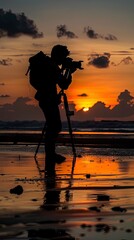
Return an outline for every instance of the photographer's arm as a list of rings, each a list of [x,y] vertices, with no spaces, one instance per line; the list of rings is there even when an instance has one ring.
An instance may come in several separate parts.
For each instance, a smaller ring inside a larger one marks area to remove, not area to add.
[[[68,89],[68,88],[72,81],[72,77],[70,72],[69,71],[66,75],[66,72],[63,76],[63,74],[61,74],[58,80],[58,84],[60,88],[64,90]]]

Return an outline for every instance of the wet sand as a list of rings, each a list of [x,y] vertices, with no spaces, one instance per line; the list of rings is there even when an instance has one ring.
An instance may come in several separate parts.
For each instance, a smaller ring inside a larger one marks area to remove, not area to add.
[[[73,172],[72,171],[73,156],[71,147],[67,146],[57,146],[57,152],[62,154],[66,157],[66,161],[61,164],[56,164],[56,174],[52,177],[46,177],[44,170],[45,165],[44,156],[44,150],[42,145],[37,156],[37,161],[35,161],[34,156],[36,145],[4,145],[0,147],[0,235],[0,239],[78,239],[89,239],[96,240],[109,239],[107,240],[116,239],[134,240],[134,149],[118,148],[96,148],[77,146],[76,150],[77,156]],[[19,185],[23,188],[23,192],[19,195],[10,193],[10,190]]]

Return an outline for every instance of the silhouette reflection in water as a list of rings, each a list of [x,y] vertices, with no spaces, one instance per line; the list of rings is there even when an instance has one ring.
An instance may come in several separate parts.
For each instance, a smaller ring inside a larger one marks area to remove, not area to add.
[[[60,183],[57,179],[56,173],[55,166],[54,164],[50,164],[50,162],[46,161],[45,164],[44,181],[44,188],[45,192],[44,197],[44,201],[41,207],[42,209],[49,210],[58,210],[61,206],[60,202],[61,198],[60,199],[61,192],[60,187]],[[72,198],[72,194],[70,194],[70,190],[72,186],[73,175],[76,158],[73,158],[71,174],[69,179],[69,183],[67,188],[65,192],[65,195],[64,204],[62,207],[63,209],[67,208],[67,202],[69,202]]]
[[[44,181],[45,187],[44,185],[45,192],[43,205],[41,207],[42,209],[49,210],[55,210],[59,208],[60,202],[60,190],[56,190],[57,186],[56,177],[55,165],[48,161],[45,161],[45,170]]]

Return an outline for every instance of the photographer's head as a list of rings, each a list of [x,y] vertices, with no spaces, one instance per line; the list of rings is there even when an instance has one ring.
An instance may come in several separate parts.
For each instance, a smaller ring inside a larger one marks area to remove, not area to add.
[[[58,65],[62,64],[65,60],[68,55],[69,57],[70,52],[68,50],[66,46],[60,45],[55,45],[52,49],[51,53],[51,57],[53,61],[57,63]]]

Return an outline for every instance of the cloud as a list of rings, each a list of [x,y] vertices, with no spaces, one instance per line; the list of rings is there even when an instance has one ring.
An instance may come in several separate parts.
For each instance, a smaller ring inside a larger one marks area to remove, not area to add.
[[[26,97],[20,97],[16,99],[16,101],[11,104],[8,103],[0,106],[0,120],[5,121],[23,120],[44,120],[43,114],[42,113],[38,106],[33,106],[35,105],[28,104],[31,100],[30,98]]]
[[[127,57],[122,59],[118,65],[122,63],[126,64],[124,65],[133,64],[134,63],[131,57],[129,56]]]
[[[130,119],[134,121],[133,116],[134,118],[134,98],[126,88],[125,90],[120,93],[117,98],[118,104],[111,108],[111,106],[107,106],[104,102],[100,101],[96,102],[93,106],[89,108],[89,111],[85,112],[84,113],[83,109],[76,111],[75,105],[73,102],[69,103],[69,109],[73,111],[74,111],[74,116],[70,116],[72,120],[82,121],[86,121],[96,119],[112,119],[117,120],[115,119],[120,119],[120,120],[125,118]],[[45,119],[42,112],[39,107],[34,105],[30,104],[31,99],[27,97],[20,97],[15,100],[16,101],[11,104],[6,104],[0,105],[0,120],[6,121],[23,120],[37,120],[41,121]],[[67,120],[65,112],[64,105],[63,103],[59,105],[60,109],[62,121],[67,121]]]
[[[118,102],[119,103],[112,108],[109,106],[107,107],[105,103],[100,101],[96,102],[93,106],[89,108],[89,111],[85,112],[81,108],[79,111],[75,112],[75,114],[73,118],[73,120],[81,121],[85,121],[97,119],[107,119],[119,120],[127,118],[132,120],[134,116],[134,97],[129,94],[131,93],[127,90],[124,90],[124,91],[120,93],[117,99]]]
[[[106,40],[111,41],[117,40],[117,37],[112,34],[108,34],[105,36],[95,32],[95,30],[94,30],[90,27],[89,26],[84,28],[84,33],[87,33],[85,34],[89,37],[87,38],[94,39],[102,39]]]
[[[57,28],[57,36],[58,38],[63,37],[72,38],[70,39],[77,38],[77,35],[76,37],[75,33],[72,32],[67,30],[67,29],[66,25],[58,25]]]
[[[76,96],[83,97],[85,97],[89,96],[85,93],[83,93]]]
[[[44,47],[43,44],[37,43],[33,43],[32,46],[36,48],[40,47],[38,48],[43,47]]]
[[[130,104],[131,105],[134,98],[133,96],[131,96],[129,91],[128,90],[124,90],[124,92],[121,92],[118,97],[117,101],[120,103]]]
[[[116,66],[121,65],[119,64],[131,65],[129,64],[134,64],[134,63],[133,59],[129,56],[128,56],[124,58],[118,63],[117,64],[113,62],[111,62],[111,65]]]
[[[103,39],[112,41],[117,40],[117,37],[112,34],[107,34],[109,35],[101,37],[103,38]]]
[[[6,83],[0,82],[0,86],[4,86],[5,84]]]
[[[93,29],[89,27],[85,27],[84,30],[84,31],[87,35],[88,37],[92,39],[96,39],[101,38],[101,35],[100,35],[93,30]]]
[[[99,101],[97,102],[93,105],[93,106],[89,108],[89,110],[85,112],[84,110],[83,112],[83,108],[76,112],[75,113],[73,120],[78,121],[78,120],[80,121],[84,121],[93,120],[97,118],[102,118],[103,120],[103,117],[109,117],[109,116],[111,112],[110,108],[105,106],[105,103],[104,103],[100,101]]]
[[[89,58],[88,59],[88,65],[91,65],[98,68],[107,68],[109,66],[110,60],[109,61],[110,57],[110,54],[108,53],[104,53],[103,55],[97,54],[91,54]]]
[[[0,98],[6,98],[10,97],[10,95],[6,95],[8,94],[4,95],[0,95]]]
[[[60,114],[62,122],[63,121],[67,121],[66,111],[65,110],[64,103],[62,102],[59,106]],[[69,101],[68,105],[69,103],[69,111],[72,111],[72,114],[75,115],[76,111],[75,104],[72,100],[71,102]],[[72,115],[71,118],[73,117]]]
[[[93,106],[89,108],[89,111],[85,112],[82,109],[76,112],[75,111],[74,120],[85,121],[96,119],[115,119],[128,118],[128,119],[134,116],[134,97],[129,94],[131,93],[127,90],[122,91],[117,98],[118,104],[111,108],[111,106],[106,107],[106,105],[105,103],[100,101],[96,102]]]
[[[133,52],[131,51],[121,50],[123,51],[117,50],[119,51],[112,51],[112,55],[129,55],[127,54],[132,55],[133,55]]]
[[[6,37],[4,36],[11,37],[18,37],[22,35],[27,35],[32,37],[35,38],[43,37],[43,33],[38,31],[38,30],[33,20],[32,20],[26,17],[24,13],[13,13],[10,9],[9,11],[5,11],[2,9],[0,9],[0,37]]]
[[[6,59],[1,59],[0,61],[0,65],[7,66],[12,65],[12,59],[8,58]]]
[[[119,104],[116,105],[112,110],[112,114],[116,116],[117,117],[125,117],[129,116],[134,115],[134,103],[133,101],[134,97],[129,94],[131,93],[127,90],[124,90],[124,92],[121,92],[118,97],[117,100]]]

